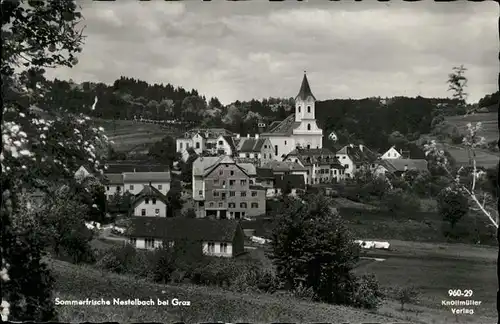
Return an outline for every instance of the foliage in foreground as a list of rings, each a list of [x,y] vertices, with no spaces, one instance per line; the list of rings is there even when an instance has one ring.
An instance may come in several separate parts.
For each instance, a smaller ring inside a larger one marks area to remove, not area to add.
[[[276,223],[273,228],[272,241],[273,252],[271,257],[277,269],[277,277],[289,290],[310,289],[314,292],[314,299],[329,303],[350,305],[371,308],[375,308],[381,300],[382,295],[374,278],[356,278],[352,271],[359,259],[360,247],[354,243],[354,239],[346,223],[332,206],[332,202],[327,198],[321,195],[310,195],[303,198],[306,200],[292,199],[287,200],[284,207],[276,217]]]

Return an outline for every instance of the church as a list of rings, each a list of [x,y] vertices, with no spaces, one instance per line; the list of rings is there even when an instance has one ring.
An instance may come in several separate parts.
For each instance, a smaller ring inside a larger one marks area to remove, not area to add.
[[[315,105],[316,99],[312,93],[306,74],[305,72],[298,95],[295,98],[295,112],[276,125],[276,123],[271,124],[268,131],[260,135],[270,139],[274,152],[274,156],[276,160],[280,160],[298,147],[306,149],[322,149],[323,131],[317,125],[315,117]]]

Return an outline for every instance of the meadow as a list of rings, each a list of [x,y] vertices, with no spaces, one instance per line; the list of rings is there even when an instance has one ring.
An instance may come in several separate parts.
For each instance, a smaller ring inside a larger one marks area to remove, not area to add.
[[[125,120],[119,120],[115,121],[107,120],[95,120],[96,124],[104,128],[106,134],[110,140],[114,142],[113,147],[117,152],[128,152],[137,148],[144,148],[161,140],[168,135],[175,135],[176,133],[175,129],[155,124],[135,123],[133,121]]]

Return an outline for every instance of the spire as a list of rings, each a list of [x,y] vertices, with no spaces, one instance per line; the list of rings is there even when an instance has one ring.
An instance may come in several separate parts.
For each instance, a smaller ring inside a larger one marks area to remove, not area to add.
[[[310,88],[308,80],[306,75],[306,71],[304,71],[304,75],[300,90],[297,96],[299,98],[303,100],[306,100],[310,95],[315,101],[316,99],[312,93]]]

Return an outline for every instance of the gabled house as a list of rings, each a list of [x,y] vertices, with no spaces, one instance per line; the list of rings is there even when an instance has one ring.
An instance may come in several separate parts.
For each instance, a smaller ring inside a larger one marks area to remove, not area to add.
[[[237,150],[235,141],[234,141],[233,137],[226,135],[221,135],[217,138],[215,146],[216,144],[216,146],[211,149],[211,153],[215,154],[220,155],[232,156],[236,154]]]
[[[391,146],[384,154],[382,154],[380,158],[383,159],[400,159],[398,158],[409,159],[410,157],[410,152],[406,150],[404,150],[400,148],[399,149],[395,146]]]
[[[74,179],[80,180],[93,175],[90,168],[83,165],[75,172],[74,177],[76,178]]]
[[[256,184],[266,188],[266,190],[274,188],[275,182],[275,176],[271,168],[257,168],[256,171]]]
[[[201,155],[205,151],[216,151],[217,149],[219,138],[220,136],[227,137],[233,137],[233,133],[224,129],[220,128],[196,128],[184,133],[183,136],[176,139],[176,151],[182,154],[183,159],[187,159],[190,154],[185,154],[185,151],[191,148],[197,153],[195,154]]]
[[[421,171],[423,172],[428,171],[428,162],[424,159],[405,159],[401,158],[397,159],[395,158],[393,159],[382,159],[378,160],[375,164],[375,168],[373,168],[373,173],[376,175],[385,175],[388,173],[394,174],[396,176],[402,176],[405,172],[410,170]]]
[[[144,185],[142,189],[134,198],[131,209],[131,216],[146,217],[167,217],[167,206],[168,204],[167,197],[157,189],[149,185]]]
[[[335,155],[340,162],[345,168],[345,172],[346,178],[352,178],[357,171],[363,169],[371,169],[375,167],[375,162],[378,158],[378,154],[370,150],[363,145],[357,145],[349,144],[337,151]]]
[[[193,162],[193,178],[192,182],[193,190],[193,198],[195,202],[195,209],[198,217],[208,217],[226,219],[239,219],[245,217],[260,216],[265,214],[265,189],[255,185],[256,172],[255,165],[248,163],[238,163],[228,156],[221,156],[219,157],[200,157]]]
[[[123,180],[124,190],[129,192],[135,195],[142,191],[143,187],[147,185],[154,187],[160,191],[164,195],[166,195],[170,189],[171,177],[170,172],[137,172],[133,173],[123,173]]]
[[[262,164],[263,163],[274,160],[274,151],[270,142],[269,138],[260,138],[257,133],[254,138],[249,137],[240,139],[237,149],[239,158],[254,159],[256,163]]]
[[[302,175],[305,182],[307,178],[307,170],[308,169],[296,162],[286,161],[270,161],[262,165],[262,169],[270,169],[274,175],[282,175],[291,174]]]
[[[175,218],[141,217],[131,217],[127,232],[130,244],[139,249],[152,249],[157,248],[166,243],[173,247],[177,244],[188,243],[190,247],[195,249],[203,255],[223,257],[236,257],[244,252],[244,233],[239,222],[234,220],[217,220],[207,219]]]
[[[104,177],[103,184],[105,187],[105,192],[107,198],[108,196],[108,199],[112,199],[115,194],[123,194],[124,190],[123,174],[116,174],[112,173],[110,174],[105,174]]]
[[[286,156],[284,160],[291,162],[296,162],[307,169],[307,173],[306,184],[311,185],[325,183],[330,183],[333,181],[338,182],[344,180],[344,166],[340,163],[335,154],[326,148],[316,149],[305,149],[297,148]]]
[[[288,174],[286,175],[279,175],[275,176],[275,183],[274,192],[272,192],[272,196],[287,194],[289,195],[296,196],[300,192],[305,192],[306,186],[303,176],[294,174]]]

